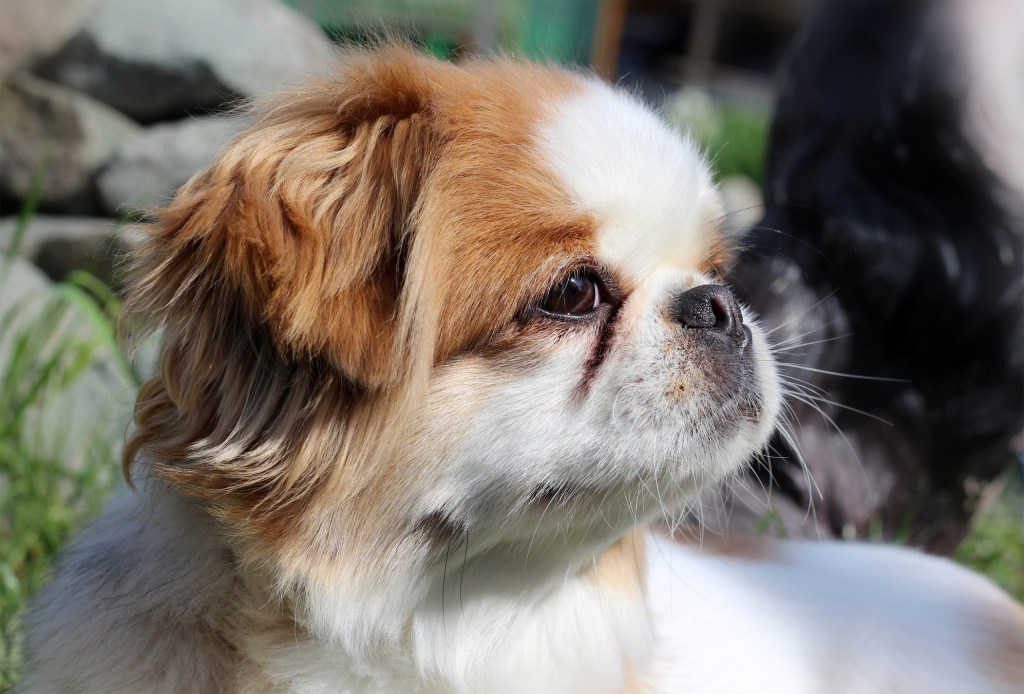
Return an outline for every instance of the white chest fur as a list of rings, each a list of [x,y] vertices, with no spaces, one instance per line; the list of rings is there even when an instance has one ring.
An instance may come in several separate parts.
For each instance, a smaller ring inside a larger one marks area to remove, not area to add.
[[[643,670],[652,651],[653,633],[644,609],[613,591],[605,591],[590,581],[575,576],[545,596],[536,599],[508,595],[474,596],[447,602],[442,612],[439,593],[415,613],[398,641],[357,656],[335,651],[322,641],[278,643],[272,651],[252,654],[265,661],[262,669],[294,694],[329,692],[430,692],[518,694],[585,692],[597,694],[620,692],[637,667]]]

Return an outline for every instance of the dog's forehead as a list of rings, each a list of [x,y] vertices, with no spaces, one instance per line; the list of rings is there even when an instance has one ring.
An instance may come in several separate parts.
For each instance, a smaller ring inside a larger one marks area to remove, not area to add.
[[[708,167],[692,139],[674,130],[633,97],[594,79],[587,79],[580,90],[553,104],[540,130],[539,144],[550,167],[580,208],[596,221],[597,249],[602,260],[635,281],[640,281],[658,267],[696,268],[703,264],[720,239],[716,227],[721,209]]]

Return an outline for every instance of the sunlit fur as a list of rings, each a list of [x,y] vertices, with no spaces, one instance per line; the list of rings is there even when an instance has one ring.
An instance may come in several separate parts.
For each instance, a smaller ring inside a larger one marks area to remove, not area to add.
[[[124,327],[130,341],[161,330],[158,370],[140,391],[124,464],[136,485],[76,541],[30,614],[28,691],[179,692],[566,692],[671,691],[690,654],[665,651],[666,633],[685,631],[687,615],[672,612],[661,570],[666,552],[645,553],[644,524],[693,500],[699,489],[727,477],[759,450],[775,426],[780,404],[775,369],[764,337],[750,315],[751,345],[728,356],[673,314],[676,299],[690,288],[713,282],[732,245],[714,223],[720,213],[711,177],[693,143],[668,129],[636,99],[583,74],[503,60],[445,64],[400,48],[345,54],[337,72],[260,106],[254,123],[158,213],[135,260]],[[601,273],[605,301],[595,313],[572,320],[539,309],[550,289],[579,267]],[[730,668],[726,643],[719,659],[702,653],[700,666]]]

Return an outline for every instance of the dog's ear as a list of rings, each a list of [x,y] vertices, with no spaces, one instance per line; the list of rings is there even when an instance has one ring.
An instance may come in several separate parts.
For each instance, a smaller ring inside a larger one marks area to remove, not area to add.
[[[193,341],[214,337],[197,334],[206,316],[218,316],[225,325],[267,333],[284,359],[324,356],[357,386],[373,389],[400,378],[401,360],[394,357],[400,338],[396,321],[409,225],[425,170],[430,167],[436,138],[430,115],[431,77],[444,67],[434,61],[397,49],[383,55],[352,57],[337,78],[314,83],[279,100],[248,130],[231,142],[215,163],[191,180],[159,216],[137,258],[126,309],[144,330],[165,326],[193,332]],[[249,331],[220,337],[238,340],[252,337]]]
[[[162,328],[161,371],[140,391],[136,412],[137,428],[125,452],[126,473],[138,451],[146,451],[163,474],[196,490],[232,490],[252,497],[267,496],[264,486],[285,457],[296,465],[283,482],[309,484],[311,478],[296,447],[313,440],[342,450],[344,433],[311,435],[309,428],[330,426],[318,406],[332,405],[338,418],[351,406],[351,395],[384,391],[401,381],[410,366],[401,355],[424,353],[413,345],[417,332],[402,319],[416,313],[401,303],[413,301],[402,288],[418,193],[430,168],[439,138],[431,109],[432,83],[452,67],[399,48],[372,54],[348,56],[337,78],[315,82],[266,106],[252,127],[229,143],[216,162],[187,183],[169,206],[159,211],[135,257],[122,326],[130,340]],[[289,448],[287,453],[271,450],[271,442]],[[326,459],[328,450],[309,453]]]

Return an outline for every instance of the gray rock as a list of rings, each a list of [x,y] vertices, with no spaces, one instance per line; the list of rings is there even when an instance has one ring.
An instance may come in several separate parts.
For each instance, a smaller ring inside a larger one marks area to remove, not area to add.
[[[37,58],[51,53],[65,43],[80,30],[85,20],[98,4],[99,0],[21,0],[5,3],[3,9],[3,20],[0,24],[0,77],[6,76]]]
[[[95,100],[62,87],[19,73],[0,86],[0,189],[1,195],[18,200],[26,200],[36,176],[41,176],[39,205],[44,208],[74,212],[91,212],[97,206],[93,182],[95,173],[112,155],[121,143],[140,129],[135,123]]]
[[[85,270],[111,285],[117,282],[116,272],[119,262],[131,245],[126,228],[112,218],[64,217],[37,215],[31,218],[15,250],[13,249],[17,226],[17,218],[0,218],[0,253],[13,253],[29,260],[52,279],[61,280],[74,270]]]
[[[7,256],[6,251],[0,254],[0,303],[0,320],[32,297],[49,292],[52,286],[51,282],[33,265],[23,258]],[[6,357],[10,355],[3,349],[10,346],[6,342],[0,342],[0,357]],[[7,337],[6,330],[2,336]]]
[[[98,188],[104,211],[113,214],[148,210],[156,205],[166,202],[182,184],[208,163],[231,137],[248,123],[244,118],[225,116],[208,116],[152,126],[123,144],[98,177]]]
[[[217,108],[240,97],[260,96],[324,63],[332,54],[330,43],[310,20],[273,0],[105,0],[76,37],[36,67],[40,75],[87,93],[144,123],[180,117],[187,111]]]

